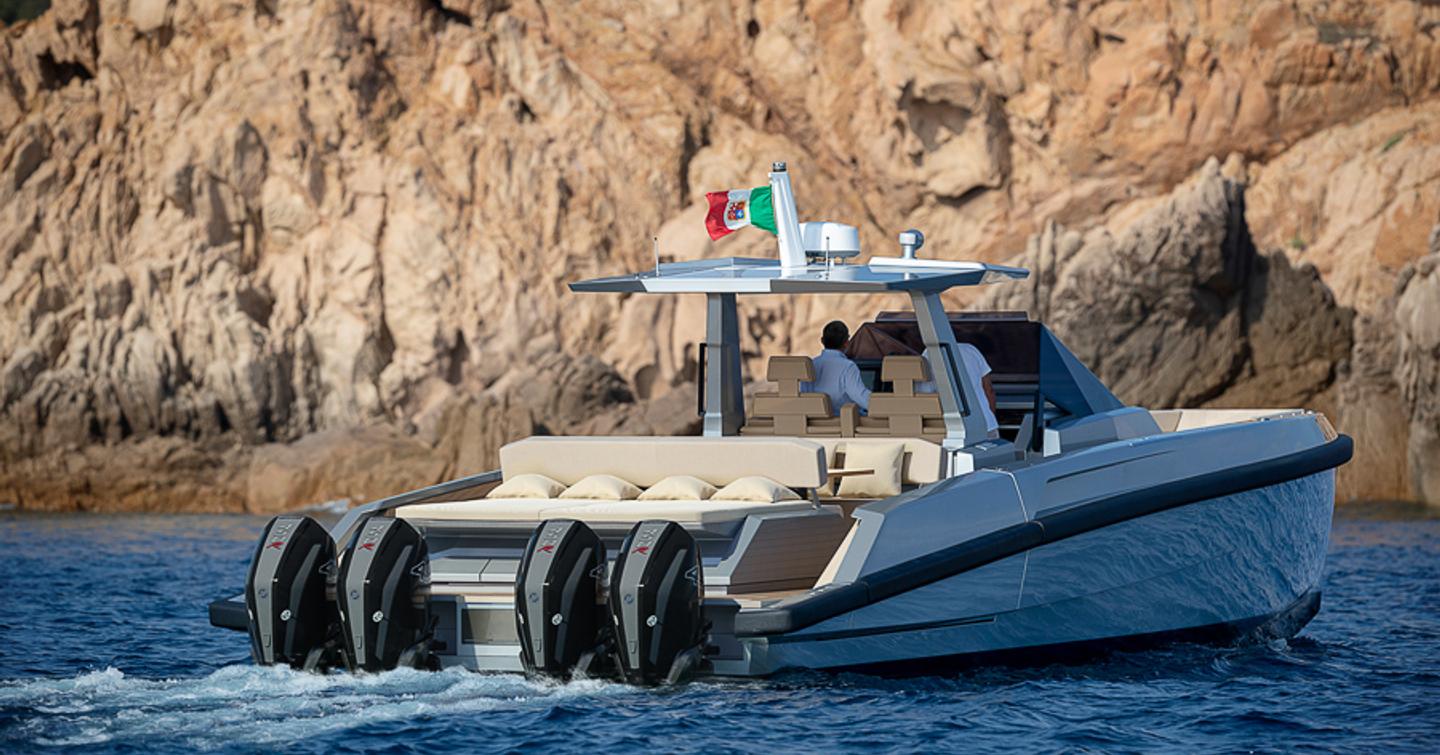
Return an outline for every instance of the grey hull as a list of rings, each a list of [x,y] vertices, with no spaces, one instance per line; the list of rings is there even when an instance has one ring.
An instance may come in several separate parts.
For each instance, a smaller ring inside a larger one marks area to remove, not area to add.
[[[1181,643],[1202,644],[1219,646],[1238,645],[1265,639],[1287,639],[1293,637],[1319,613],[1322,593],[1318,590],[1306,593],[1280,612],[1236,621],[1153,633],[1007,649],[831,668],[827,672],[852,672],[883,676],[924,676],[991,666],[1030,667],[1057,664],[1075,664],[1095,660],[1116,652],[1141,651]]]
[[[794,632],[747,639],[746,676],[798,667],[821,669],[903,669],[931,661],[951,663],[1000,655],[1023,662],[1028,651],[1041,659],[1059,647],[1090,648],[1140,639],[1181,639],[1187,631],[1214,638],[1268,624],[1293,634],[1309,618],[1306,606],[1316,606],[1333,510],[1334,472],[1326,471],[1289,481],[1185,505],[1052,542],[882,600]]]

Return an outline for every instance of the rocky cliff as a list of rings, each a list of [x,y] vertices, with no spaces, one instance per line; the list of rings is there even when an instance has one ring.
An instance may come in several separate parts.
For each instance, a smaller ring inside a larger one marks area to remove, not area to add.
[[[688,432],[699,301],[568,295],[564,281],[649,265],[652,236],[673,258],[773,253],[759,232],[710,243],[701,226],[703,191],[760,184],[771,159],[791,162],[802,216],[857,221],[869,251],[890,249],[898,229],[924,228],[933,256],[1003,261],[1019,256],[1038,273],[1028,285],[987,293],[990,302],[1043,314],[1128,401],[1193,405],[1302,404],[1326,411],[1359,442],[1358,461],[1342,471],[1342,497],[1440,498],[1438,276],[1429,238],[1440,219],[1440,7],[1431,2],[910,2],[506,2],[502,0],[62,0],[41,18],[0,31],[0,495],[27,508],[275,509],[332,498],[360,499],[488,467],[500,442],[532,432]],[[830,301],[747,301],[744,322],[751,365],[768,353],[808,351],[820,322],[897,304],[845,297]]]

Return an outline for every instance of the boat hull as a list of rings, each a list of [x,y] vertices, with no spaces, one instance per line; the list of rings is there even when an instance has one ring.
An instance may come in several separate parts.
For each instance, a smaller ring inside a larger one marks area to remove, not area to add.
[[[1299,631],[1317,609],[1334,502],[1334,471],[1329,471],[1164,510],[1052,542],[882,600],[791,633],[744,639],[745,659],[716,663],[716,674],[763,675],[791,668],[933,673],[937,666],[1001,662],[1043,662],[1068,655],[1175,640],[1230,641],[1254,633],[1285,637]]]
[[[1056,664],[1075,664],[1094,660],[1112,653],[1142,651],[1183,643],[1219,646],[1238,646],[1267,639],[1287,639],[1294,636],[1318,614],[1322,601],[1322,591],[1316,590],[1305,593],[1280,612],[1237,621],[1143,634],[1024,647],[829,668],[829,672],[851,672],[890,677],[924,676],[987,667],[1032,667]]]

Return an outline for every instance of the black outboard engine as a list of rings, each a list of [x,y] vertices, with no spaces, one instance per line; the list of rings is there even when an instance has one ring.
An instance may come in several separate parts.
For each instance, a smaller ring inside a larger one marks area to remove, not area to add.
[[[616,561],[611,580],[610,605],[615,635],[615,653],[622,676],[627,682],[643,684],[678,681],[699,663],[706,634],[703,613],[703,570],[699,548],[693,537],[681,525],[665,521],[644,521],[632,528]]]
[[[603,647],[604,637],[609,628],[609,614],[604,602],[607,557],[604,544],[590,528],[581,522],[561,519],[545,521],[533,532],[517,572],[515,591],[516,626],[521,646],[521,657],[526,673],[567,678],[573,671],[586,672]]]
[[[326,594],[326,579],[335,566],[335,545],[325,528],[308,516],[277,516],[266,526],[251,562],[246,582],[245,599],[249,621],[248,626],[254,660],[261,665],[287,664],[297,668],[316,668],[324,648],[335,636],[337,616]]]
[[[428,598],[417,603],[415,597],[416,589],[429,583],[428,548],[423,536],[407,521],[386,517],[374,517],[368,520],[348,548],[336,583],[336,596],[340,614],[347,663],[351,670],[380,671],[403,666],[417,667],[430,662],[429,641]]]

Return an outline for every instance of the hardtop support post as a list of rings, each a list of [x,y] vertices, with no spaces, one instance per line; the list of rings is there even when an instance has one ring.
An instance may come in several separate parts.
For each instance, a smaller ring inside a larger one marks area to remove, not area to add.
[[[707,327],[705,373],[705,409],[703,423],[703,436],[726,436],[737,435],[743,423],[743,395],[737,302],[737,296],[732,293],[707,293]]]
[[[911,291],[911,297],[921,335],[926,347],[926,355],[931,374],[943,409],[946,434],[943,446],[953,449],[988,439],[988,432],[980,402],[988,400],[984,395],[977,395],[959,352],[953,329],[937,292]]]

